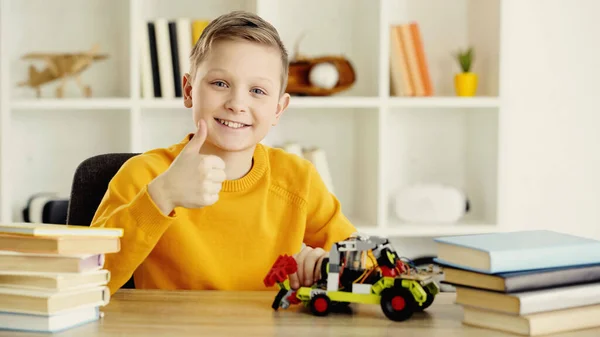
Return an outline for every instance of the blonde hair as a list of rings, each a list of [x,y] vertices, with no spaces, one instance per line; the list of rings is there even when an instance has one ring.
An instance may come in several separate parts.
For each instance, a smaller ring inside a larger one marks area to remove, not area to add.
[[[203,31],[200,37],[193,48],[190,57],[190,72],[193,78],[195,75],[197,67],[206,57],[209,52],[213,43],[219,40],[232,40],[239,39],[249,41],[278,49],[281,55],[281,63],[282,67],[280,96],[284,93],[287,86],[288,72],[288,53],[276,29],[269,23],[257,15],[253,13],[245,11],[233,11],[229,13],[222,15],[211,21]]]

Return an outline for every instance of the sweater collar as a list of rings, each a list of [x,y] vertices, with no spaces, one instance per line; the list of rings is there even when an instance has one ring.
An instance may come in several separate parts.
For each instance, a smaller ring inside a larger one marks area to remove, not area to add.
[[[258,143],[255,148],[253,156],[253,162],[250,171],[244,176],[238,179],[232,180],[225,180],[222,185],[221,192],[239,192],[250,188],[256,184],[264,175],[268,167],[268,161],[267,150],[263,144]],[[193,133],[189,133],[181,144],[179,150],[180,152],[193,137]]]

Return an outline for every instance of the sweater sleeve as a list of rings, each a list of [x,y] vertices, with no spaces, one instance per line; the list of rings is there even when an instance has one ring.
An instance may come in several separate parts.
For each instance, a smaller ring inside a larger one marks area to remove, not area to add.
[[[305,237],[305,244],[312,247],[320,247],[328,251],[334,243],[345,239],[357,231],[356,229],[342,212],[341,205],[339,201],[327,188],[319,173],[311,163],[309,166],[309,186],[307,198],[307,221]]]
[[[121,241],[121,249],[118,253],[105,254],[105,269],[110,270],[111,276],[108,286],[112,295],[127,282],[137,268],[151,252],[162,235],[174,220],[175,216],[174,212],[168,216],[163,214],[151,198],[148,192],[148,183],[154,179],[154,175],[145,162],[143,157],[133,158],[127,162],[112,179],[91,223],[90,227],[122,228],[124,232]]]

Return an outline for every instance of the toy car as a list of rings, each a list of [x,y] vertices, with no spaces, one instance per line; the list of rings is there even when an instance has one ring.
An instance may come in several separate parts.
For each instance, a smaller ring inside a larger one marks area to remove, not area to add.
[[[301,287],[296,290],[291,289],[288,276],[296,272],[297,266],[294,258],[287,255],[280,256],[275,262],[263,282],[268,288],[277,283],[280,289],[272,304],[273,309],[286,308],[293,304],[305,304],[315,316],[326,316],[334,306],[345,305],[352,303],[379,304],[386,317],[394,321],[404,321],[412,317],[413,313],[428,308],[433,302],[440,289],[431,270],[424,269],[420,270],[401,259],[386,238],[356,234],[343,241],[338,242],[333,245],[328,257],[323,260],[321,267],[321,277],[312,287]]]

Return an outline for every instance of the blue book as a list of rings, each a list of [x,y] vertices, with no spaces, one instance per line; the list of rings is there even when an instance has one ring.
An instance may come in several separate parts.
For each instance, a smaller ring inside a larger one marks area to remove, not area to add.
[[[600,263],[600,241],[592,239],[546,230],[533,230],[529,231],[522,231],[439,237],[434,239],[438,248],[436,261],[443,264],[466,270],[489,274],[572,266]]]

